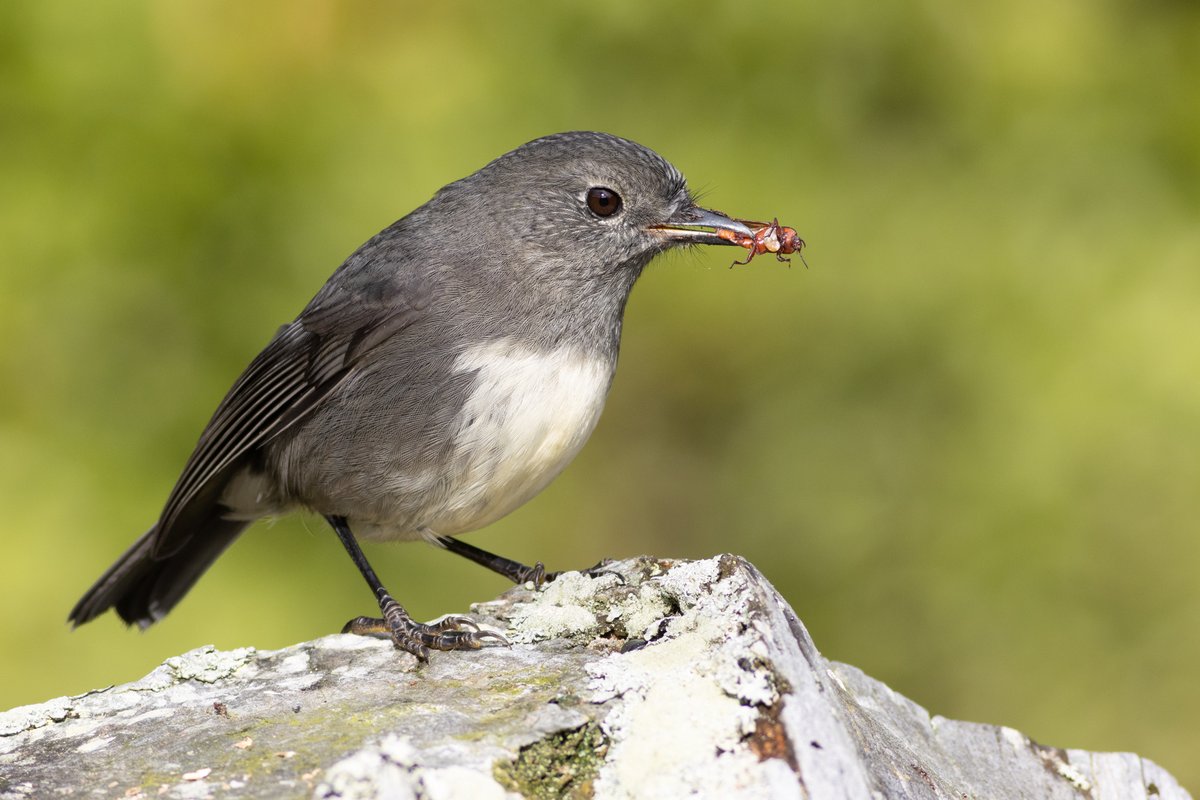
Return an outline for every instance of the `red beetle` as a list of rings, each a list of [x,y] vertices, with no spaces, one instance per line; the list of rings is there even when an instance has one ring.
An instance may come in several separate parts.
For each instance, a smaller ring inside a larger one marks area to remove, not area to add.
[[[806,244],[793,228],[780,226],[776,217],[771,223],[756,222],[741,220],[744,224],[755,229],[753,234],[749,236],[725,229],[717,230],[718,236],[740,246],[747,248],[749,255],[745,261],[735,261],[731,266],[748,264],[756,255],[768,252],[774,253],[779,261],[790,262],[783,256],[796,253],[807,266],[800,251]]]

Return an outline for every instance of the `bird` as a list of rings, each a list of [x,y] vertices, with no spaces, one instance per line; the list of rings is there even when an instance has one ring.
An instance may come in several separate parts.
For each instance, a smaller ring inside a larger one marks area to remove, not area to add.
[[[658,153],[628,139],[590,130],[543,136],[518,147],[436,192],[429,201],[375,235],[347,258],[293,321],[282,326],[234,383],[206,425],[154,524],[124,552],[75,605],[67,620],[76,628],[113,608],[126,624],[146,628],[164,617],[253,521],[294,511],[316,512],[328,522],[373,593],[381,616],[353,618],[343,631],[384,638],[424,662],[432,651],[470,650],[507,643],[503,636],[456,614],[432,623],[417,622],[387,590],[362,552],[359,541],[427,541],[519,582],[545,580],[545,569],[497,556],[455,537],[494,522],[535,496],[570,463],[596,426],[616,369],[626,304],[635,283],[652,258],[673,248],[700,244],[729,245],[754,235],[745,222],[698,205],[682,173]]]

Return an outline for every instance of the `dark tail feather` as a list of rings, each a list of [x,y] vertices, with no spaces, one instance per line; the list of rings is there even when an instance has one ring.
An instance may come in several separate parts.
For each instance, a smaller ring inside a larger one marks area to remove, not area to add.
[[[209,519],[173,553],[156,559],[152,554],[157,528],[152,528],[132,545],[83,596],[71,612],[68,619],[76,628],[114,607],[124,622],[145,628],[164,617],[188,591],[200,576],[247,526],[248,522],[223,519],[220,515],[225,509],[214,503]]]

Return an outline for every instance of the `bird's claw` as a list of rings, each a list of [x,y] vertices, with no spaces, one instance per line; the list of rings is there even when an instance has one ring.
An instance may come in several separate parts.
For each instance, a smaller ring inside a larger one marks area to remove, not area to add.
[[[607,568],[608,565],[615,562],[610,559],[604,559],[593,566],[576,571],[590,578],[598,578],[607,575],[615,576],[620,584],[625,584],[626,580],[624,576],[618,572]],[[552,582],[571,570],[545,573],[543,568],[543,582],[546,583]],[[539,561],[537,567],[541,569],[542,565]],[[541,584],[534,584],[540,588]]]
[[[543,562],[539,561],[530,567],[524,567],[522,571],[516,576],[518,578],[514,582],[518,584],[532,583],[535,589],[539,588],[547,582],[551,581],[556,577],[558,573],[547,573]]]
[[[455,650],[475,650],[490,646],[509,646],[510,642],[500,633],[482,628],[470,618],[459,615],[450,615],[432,623],[420,623],[413,620],[404,609],[386,594],[381,602],[382,619],[363,616],[349,621],[344,627],[342,632],[391,640],[396,648],[412,654],[422,661],[428,660],[430,650],[450,651]]]

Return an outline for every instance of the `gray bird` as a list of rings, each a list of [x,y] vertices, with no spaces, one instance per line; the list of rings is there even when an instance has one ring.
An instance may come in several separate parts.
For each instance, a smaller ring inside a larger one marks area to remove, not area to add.
[[[501,558],[452,537],[502,518],[543,489],[578,452],[597,422],[616,367],[624,309],[633,285],[651,258],[675,246],[724,243],[754,235],[747,224],[696,206],[681,173],[655,152],[626,139],[595,132],[571,132],[537,138],[438,191],[431,200],[370,239],[346,260],[293,322],[282,327],[234,384],[207,425],[154,526],[134,543],[76,604],[68,619],[79,626],[113,607],[126,623],[147,627],[168,613],[216,558],[256,519],[298,509],[312,510],[327,519],[376,596],[383,618],[360,617],[347,624],[346,631],[390,638],[397,647],[425,659],[429,650],[475,649],[504,639],[454,615],[432,625],[416,622],[387,592],[355,540],[424,540],[458,553],[517,582],[543,579],[543,569]]]

